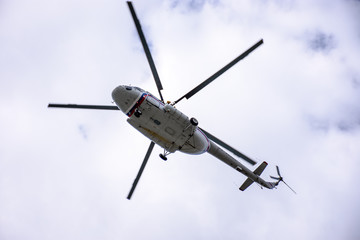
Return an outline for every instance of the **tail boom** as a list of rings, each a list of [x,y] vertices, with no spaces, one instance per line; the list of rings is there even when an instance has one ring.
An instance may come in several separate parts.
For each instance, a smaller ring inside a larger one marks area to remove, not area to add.
[[[214,142],[210,141],[210,148],[208,149],[208,153],[212,155],[230,166],[243,174],[248,177],[246,180],[239,189],[243,191],[248,187],[254,182],[258,183],[262,186],[269,189],[273,189],[277,184],[276,182],[268,182],[264,180],[260,177],[260,175],[263,171],[267,165],[267,163],[263,162],[258,168],[253,171],[252,171],[245,166],[227,153],[217,145]]]

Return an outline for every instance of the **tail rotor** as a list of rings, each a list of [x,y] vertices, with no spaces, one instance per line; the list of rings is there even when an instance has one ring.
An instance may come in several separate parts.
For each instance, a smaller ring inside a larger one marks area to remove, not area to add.
[[[276,186],[277,185],[281,182],[282,182],[291,190],[296,194],[296,192],[284,181],[282,175],[281,177],[280,171],[278,166],[276,166],[277,171],[278,175],[278,177],[269,176],[272,177],[270,178],[277,180]]]

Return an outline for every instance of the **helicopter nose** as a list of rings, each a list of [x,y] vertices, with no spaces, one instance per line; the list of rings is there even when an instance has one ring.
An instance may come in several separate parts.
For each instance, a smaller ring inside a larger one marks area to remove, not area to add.
[[[125,90],[123,85],[121,85],[117,87],[112,91],[112,96],[113,100],[115,100],[122,96],[125,91],[123,90]]]
[[[112,98],[113,100],[119,108],[122,111],[126,114],[131,108],[134,102],[136,102],[136,100],[138,97],[139,93],[133,89],[134,88],[130,86],[120,85],[113,90],[112,94]]]
[[[113,100],[116,104],[123,112],[126,111],[126,106],[125,102],[126,96],[126,91],[124,86],[122,85],[121,85],[117,87],[112,91],[112,98]]]

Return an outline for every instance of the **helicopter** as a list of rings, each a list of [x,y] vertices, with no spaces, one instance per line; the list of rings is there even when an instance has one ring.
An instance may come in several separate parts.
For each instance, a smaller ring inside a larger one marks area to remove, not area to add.
[[[177,151],[189,154],[196,155],[207,153],[222,161],[247,177],[243,184],[239,188],[242,192],[255,182],[261,186],[270,189],[276,188],[279,183],[283,182],[295,193],[284,181],[277,166],[278,177],[269,176],[276,182],[269,182],[264,180],[260,176],[268,164],[264,161],[253,171],[252,171],[224,150],[226,150],[254,166],[257,162],[235,149],[210,133],[199,127],[197,119],[193,117],[190,118],[175,107],[176,104],[185,98],[189,99],[241,60],[246,57],[263,43],[263,39],[260,40],[244,52],[200,84],[174,102],[165,102],[161,92],[163,88],[148,45],[131,1],[127,1],[128,6],[154,79],[158,92],[160,98],[147,91],[135,86],[125,85],[121,85],[115,88],[112,92],[112,99],[116,106],[112,105],[92,105],[62,104],[52,103],[48,104],[48,108],[63,108],[86,109],[109,110],[121,110],[127,117],[127,122],[151,141],[143,161],[127,197],[130,200],[133,194],[153,149],[155,144],[159,145],[165,152],[159,154],[160,158],[166,161],[169,155]]]

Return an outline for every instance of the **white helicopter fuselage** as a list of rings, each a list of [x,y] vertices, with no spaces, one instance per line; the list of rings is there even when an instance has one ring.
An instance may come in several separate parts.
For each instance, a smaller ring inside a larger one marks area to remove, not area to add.
[[[255,181],[262,186],[270,189],[275,187],[277,183],[270,183],[259,177],[261,173],[267,165],[266,161],[253,172],[223,150],[206,136],[203,131],[197,127],[197,123],[196,119],[190,119],[180,111],[170,104],[165,104],[148,92],[137,87],[121,85],[115,88],[112,93],[112,97],[118,108],[128,116],[127,122],[149,139],[160,146],[166,151],[162,158],[166,161],[166,155],[178,151],[189,154],[201,154],[207,152],[248,177],[248,179],[239,190],[244,190]]]
[[[187,116],[170,104],[165,104],[150,93],[137,87],[120,85],[112,91],[112,97],[118,108],[128,116],[127,122],[149,139],[163,148],[169,153],[173,153],[176,151],[180,151],[189,154],[201,154],[208,151],[210,147],[210,141],[202,131]]]

